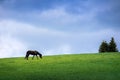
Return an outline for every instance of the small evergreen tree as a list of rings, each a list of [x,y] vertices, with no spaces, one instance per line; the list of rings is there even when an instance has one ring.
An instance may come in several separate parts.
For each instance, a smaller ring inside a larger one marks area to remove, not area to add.
[[[108,52],[108,43],[105,41],[103,41],[100,46],[99,49],[99,53],[104,52]]]
[[[109,45],[109,50],[107,51],[112,52],[118,52],[117,46],[115,42],[113,37],[112,37],[110,42]]]

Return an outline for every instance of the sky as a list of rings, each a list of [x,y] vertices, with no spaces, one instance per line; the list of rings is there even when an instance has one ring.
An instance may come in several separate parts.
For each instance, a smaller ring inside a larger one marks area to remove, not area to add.
[[[111,37],[114,37],[118,50],[120,50],[120,19],[120,0],[0,0],[0,55],[1,53],[0,58],[25,56],[27,50],[37,50],[43,54],[44,56],[47,55],[75,54],[92,53],[98,53],[98,50],[100,45],[103,40],[110,41]]]

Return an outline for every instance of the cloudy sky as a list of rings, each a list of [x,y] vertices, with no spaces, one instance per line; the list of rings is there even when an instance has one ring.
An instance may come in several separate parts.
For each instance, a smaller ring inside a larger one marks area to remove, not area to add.
[[[120,0],[0,0],[0,52],[0,56],[1,58],[8,57],[15,57],[24,56],[27,50],[37,50],[43,54],[44,55],[53,55],[62,54],[93,53],[97,53],[100,44],[103,40],[110,41],[111,37],[114,37],[117,44],[118,44],[118,48],[120,51]]]

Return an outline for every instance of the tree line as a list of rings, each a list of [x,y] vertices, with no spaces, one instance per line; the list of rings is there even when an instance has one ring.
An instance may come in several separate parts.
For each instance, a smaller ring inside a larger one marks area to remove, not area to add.
[[[113,36],[108,44],[107,41],[103,41],[100,46],[99,49],[99,53],[106,52],[118,52],[117,45],[114,39],[114,38]]]

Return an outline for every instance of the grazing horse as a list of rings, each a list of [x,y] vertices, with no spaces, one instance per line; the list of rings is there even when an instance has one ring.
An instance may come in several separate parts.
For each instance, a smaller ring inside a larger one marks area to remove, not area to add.
[[[42,54],[35,50],[34,51],[30,50],[29,49],[26,53],[25,59],[29,60],[28,59],[29,55],[33,55],[32,59],[33,59],[35,55],[36,56],[38,60],[38,56],[36,55],[40,55],[39,56],[42,60]]]

